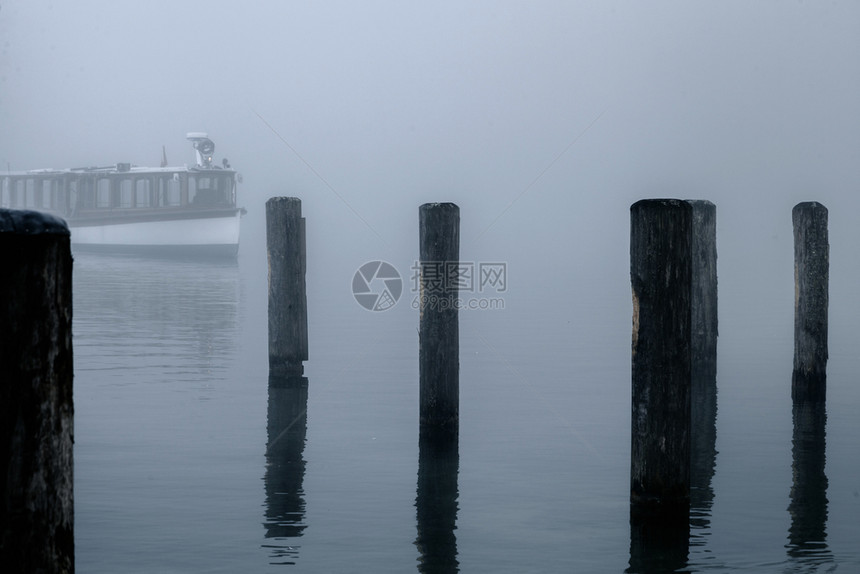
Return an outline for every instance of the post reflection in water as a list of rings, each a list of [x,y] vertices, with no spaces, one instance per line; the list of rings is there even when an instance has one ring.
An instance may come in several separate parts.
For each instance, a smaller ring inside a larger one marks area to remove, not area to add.
[[[690,506],[687,512],[681,511],[670,514],[631,508],[630,523],[630,563],[626,572],[646,574],[653,573],[691,571],[689,564],[691,547],[705,546],[714,497],[712,482],[716,466],[716,424],[717,402],[716,373],[716,346],[697,358],[691,369],[691,423]]]
[[[666,572],[684,572],[688,562],[690,531],[690,511],[665,513],[637,510],[631,505],[630,526],[630,558],[629,567],[625,572],[631,574],[654,574]]]
[[[828,503],[827,494],[828,480],[825,473],[826,411],[824,398],[817,400],[794,401],[793,408],[792,472],[793,477],[788,510],[790,515],[789,542],[786,547],[790,559],[813,570],[821,564],[832,562],[833,558],[826,542],[826,527],[828,516]]]
[[[453,573],[459,571],[455,533],[458,508],[458,475],[459,465],[458,438],[456,434],[436,434],[422,430],[419,441],[419,461],[416,502],[417,514],[417,537],[415,543],[419,551],[418,571],[424,573]]]
[[[308,379],[304,377],[274,377],[270,375],[268,397],[266,468],[264,479],[266,512],[264,526],[266,530],[264,537],[273,541],[262,546],[269,551],[272,564],[296,564],[299,546],[293,540],[302,536],[305,528],[305,507],[303,484],[306,463],[303,457],[307,426]]]
[[[690,496],[692,537],[690,543],[692,547],[703,546],[706,541],[704,537],[708,532],[714,497],[712,482],[716,466],[716,423],[717,407],[716,358],[694,365],[692,371],[691,416],[691,489]]]

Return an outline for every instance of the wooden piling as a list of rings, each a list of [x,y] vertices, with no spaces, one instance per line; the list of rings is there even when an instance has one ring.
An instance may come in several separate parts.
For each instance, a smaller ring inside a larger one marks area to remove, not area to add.
[[[0,512],[0,563],[6,572],[74,573],[72,288],[72,263],[69,231],[64,221],[40,212],[0,210],[0,371]]]
[[[276,378],[299,376],[304,372],[302,362],[308,359],[307,305],[305,278],[306,266],[305,220],[301,214],[301,200],[293,197],[273,197],[266,202],[268,269],[268,316],[269,362],[270,371]]]
[[[633,299],[632,368],[632,392],[631,505],[633,510],[689,512],[690,482],[690,430],[691,426],[690,393],[691,379],[692,207],[687,202],[673,199],[641,200],[631,206],[631,280]]]
[[[452,203],[428,203],[419,207],[420,281],[419,369],[420,385],[420,429],[441,429],[452,434],[457,434],[459,418],[459,338],[458,319],[459,207]]]
[[[792,385],[792,396],[794,400],[824,400],[826,393],[826,365],[828,357],[828,294],[829,270],[828,209],[818,202],[802,202],[794,207],[792,213],[794,233],[795,275],[795,346]]]
[[[702,374],[699,380],[713,381],[716,373],[716,364],[718,329],[717,253],[716,244],[716,207],[712,202],[705,200],[686,200],[692,207],[693,228],[692,237],[692,266],[691,333],[691,368],[693,372]]]

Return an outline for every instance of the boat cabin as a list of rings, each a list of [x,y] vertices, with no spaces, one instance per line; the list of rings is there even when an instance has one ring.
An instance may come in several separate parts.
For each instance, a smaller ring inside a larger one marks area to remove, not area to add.
[[[29,209],[49,212],[65,218],[72,224],[79,219],[87,219],[119,214],[125,212],[190,208],[230,208],[236,206],[236,175],[233,170],[218,168],[140,168],[121,163],[110,167],[78,168],[66,170],[38,170],[0,175],[0,208]]]

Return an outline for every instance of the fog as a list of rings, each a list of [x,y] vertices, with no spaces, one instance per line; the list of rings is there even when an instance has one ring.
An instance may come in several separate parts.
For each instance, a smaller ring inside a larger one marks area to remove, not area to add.
[[[407,267],[417,252],[417,206],[426,201],[454,201],[462,208],[462,259],[509,261],[512,285],[545,284],[569,290],[573,279],[614,277],[627,290],[628,205],[642,197],[668,196],[710,199],[717,204],[722,287],[751,273],[790,273],[790,208],[799,201],[815,199],[830,207],[834,262],[841,262],[858,239],[851,213],[859,207],[860,156],[860,5],[854,2],[440,2],[424,5],[396,2],[124,2],[12,0],[0,6],[0,167],[14,170],[130,162],[157,165],[164,145],[171,164],[193,161],[186,131],[206,131],[216,143],[216,161],[225,156],[243,175],[239,202],[250,211],[244,220],[241,260],[263,264],[263,204],[273,194],[302,197],[308,226],[311,267],[322,291],[343,294],[353,271],[366,260],[385,259]]]
[[[461,206],[461,261],[507,264],[504,310],[460,312],[461,448],[449,534],[464,571],[562,571],[584,556],[587,571],[622,570],[628,549],[630,346],[629,206],[645,196],[708,199],[716,204],[720,319],[719,412],[714,511],[708,510],[692,561],[771,570],[785,559],[792,486],[790,386],[794,295],[791,208],[800,201],[818,200],[830,209],[830,302],[827,476],[816,492],[831,502],[811,511],[840,565],[857,564],[856,374],[860,227],[860,1],[473,1],[469,2],[141,0],[0,0],[0,170],[161,163],[163,148],[172,166],[195,161],[186,132],[208,132],[218,165],[225,156],[242,175],[238,203],[244,208],[238,266],[79,257],[75,264],[76,538],[79,568],[95,571],[202,570],[250,570],[281,550],[315,571],[342,571],[368,561],[376,571],[398,571],[415,562],[418,316],[410,305],[411,267],[418,254],[418,206],[424,202],[451,201]],[[282,195],[301,197],[307,225],[309,345],[307,415],[294,457],[302,468],[284,484],[264,465],[267,437],[265,200]],[[390,311],[371,313],[357,305],[350,290],[356,269],[375,259],[392,263],[404,277],[404,300]],[[308,530],[298,539],[265,537],[260,523],[287,517]],[[287,505],[269,504],[270,492],[290,490]]]

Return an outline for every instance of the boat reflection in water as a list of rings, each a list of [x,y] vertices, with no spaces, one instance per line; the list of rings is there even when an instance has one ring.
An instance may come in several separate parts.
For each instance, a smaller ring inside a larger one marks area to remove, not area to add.
[[[303,457],[307,428],[308,379],[304,377],[274,377],[270,374],[268,396],[266,467],[264,479],[266,512],[264,525],[267,542],[262,546],[269,551],[270,564],[294,565],[299,554],[299,547],[293,540],[302,536],[305,529],[305,504],[303,486],[306,462]]]
[[[170,379],[162,378],[163,383],[188,381],[199,385],[202,380],[220,379],[235,353],[239,300],[242,292],[236,261],[186,261],[170,259],[75,253],[74,273],[75,332],[87,334],[75,340],[76,371],[114,369],[130,382],[136,372],[143,376],[153,376],[153,358],[157,357],[160,367],[170,372]]]

